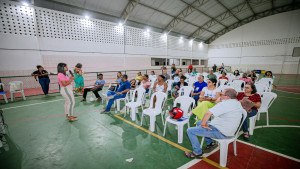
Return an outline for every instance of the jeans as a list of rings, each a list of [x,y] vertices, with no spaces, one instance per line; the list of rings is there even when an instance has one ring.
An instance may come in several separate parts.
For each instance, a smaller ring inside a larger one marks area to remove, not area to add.
[[[202,152],[199,141],[197,137],[198,136],[206,137],[205,138],[206,144],[208,145],[212,143],[214,141],[210,138],[221,139],[227,138],[226,136],[221,133],[218,129],[211,125],[209,126],[212,130],[207,129],[203,128],[200,126],[202,121],[198,121],[196,127],[192,127],[187,130],[187,133],[191,142],[193,148],[193,152],[197,154],[202,154]]]
[[[85,88],[84,91],[83,98],[86,99],[87,93],[90,91],[91,91],[95,94],[96,98],[99,98],[100,96],[98,92],[99,91],[103,89],[99,88],[98,88],[94,90],[90,90],[92,88]]]
[[[49,88],[50,79],[48,78],[41,78],[40,77],[39,82],[42,88],[43,92],[45,95],[48,94]]]
[[[198,102],[200,95],[197,95],[193,96],[193,97],[195,101],[196,107],[198,104]]]
[[[115,99],[116,100],[121,98],[125,98],[126,97],[126,93],[124,94],[116,95],[117,92],[109,91],[107,92],[107,96],[114,96],[114,98],[110,99],[106,107],[105,111],[110,111],[112,105]]]
[[[243,124],[242,125],[243,132],[248,132],[248,121],[249,117],[252,117],[256,115],[257,113],[257,111],[253,109],[250,110],[253,110],[249,113],[247,113],[247,116]]]

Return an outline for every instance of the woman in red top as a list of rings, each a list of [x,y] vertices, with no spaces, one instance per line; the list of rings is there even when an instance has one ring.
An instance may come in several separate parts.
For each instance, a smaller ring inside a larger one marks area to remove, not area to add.
[[[227,76],[226,78],[226,74],[227,73],[223,72],[221,77],[218,78],[220,79],[224,79],[228,80]]]
[[[260,109],[261,103],[261,99],[260,95],[256,93],[257,91],[255,85],[251,83],[249,83],[245,85],[245,92],[241,92],[237,95],[237,99],[242,103],[244,101],[248,102],[254,105],[252,107],[250,112],[247,113],[247,117],[244,122],[242,126],[242,127],[244,134],[244,139],[247,141],[251,140],[250,139],[250,137],[248,133],[248,121],[249,117],[255,116],[257,114],[258,110],[259,107]]]

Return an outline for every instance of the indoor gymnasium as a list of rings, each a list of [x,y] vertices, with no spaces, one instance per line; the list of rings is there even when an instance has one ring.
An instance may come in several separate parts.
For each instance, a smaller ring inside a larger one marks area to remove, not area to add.
[[[0,0],[0,169],[215,169],[219,168],[242,169],[300,169],[300,163],[300,19],[300,0]]]

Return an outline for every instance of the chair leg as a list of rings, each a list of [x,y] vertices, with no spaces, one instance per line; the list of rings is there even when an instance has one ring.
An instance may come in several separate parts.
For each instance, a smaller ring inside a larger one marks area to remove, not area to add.
[[[220,143],[220,166],[225,167],[226,167],[227,161],[228,148],[228,144],[226,143]]]
[[[161,113],[162,124],[164,124],[163,113]]]
[[[6,103],[8,103],[8,101],[5,93],[3,96],[3,97]]]
[[[268,115],[268,111],[266,111],[266,114],[267,126],[269,126],[269,120]]]
[[[260,120],[260,112],[258,112],[257,116],[257,120]]]
[[[144,115],[142,111],[141,121],[141,125],[142,127],[143,119]]]
[[[183,141],[183,125],[178,125],[178,143],[180,143],[180,145]]]
[[[117,104],[116,102],[117,106],[117,111],[120,111],[120,100],[116,100]]]
[[[11,92],[11,100],[13,103],[14,97],[14,93]]]
[[[153,132],[155,131],[155,126],[156,116],[154,115],[150,115],[150,131]]]
[[[255,126],[256,116],[249,118],[249,123],[250,121],[249,126],[249,135],[253,135],[253,133]]]
[[[237,152],[236,139],[233,143],[234,153],[235,156],[237,156]]]
[[[163,136],[165,136],[167,124],[169,122],[166,120],[164,124],[164,129]]]
[[[205,137],[202,137],[201,143],[200,146],[201,150],[202,149],[202,145],[203,147]]]
[[[22,93],[21,91],[23,98],[23,100],[26,100],[25,93],[24,95],[24,90],[22,90]]]
[[[135,113],[136,109],[135,107],[131,107],[130,110],[131,108],[131,115],[132,121],[135,121],[136,119],[136,111]]]

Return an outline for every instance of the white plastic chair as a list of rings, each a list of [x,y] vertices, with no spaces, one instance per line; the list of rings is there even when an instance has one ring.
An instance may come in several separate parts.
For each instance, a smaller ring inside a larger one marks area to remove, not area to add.
[[[128,103],[131,98],[135,96],[133,93],[134,90],[129,90],[127,93],[125,98],[122,98],[115,100],[117,108],[117,111],[120,111],[120,103],[122,100],[123,102],[124,100],[125,106],[127,102]],[[129,97],[130,94],[130,99]]]
[[[261,96],[263,93],[268,91],[268,86],[266,84],[262,83],[255,83],[255,86],[257,90],[257,94],[259,94]]]
[[[264,84],[268,87],[268,91],[266,92],[271,92],[271,91],[273,88],[272,83],[273,85],[273,79],[271,78],[262,78],[255,84],[260,83]]]
[[[257,117],[258,115],[257,120],[261,119],[260,118],[260,113],[266,113],[266,116],[267,126],[269,125],[268,110],[274,101],[277,97],[277,94],[272,92],[264,92],[262,95],[262,101],[261,106],[258,110]]]
[[[188,116],[188,112],[191,111],[189,110],[195,106],[195,101],[193,98],[185,96],[179,96],[179,97],[175,99],[173,106],[174,107],[176,107],[177,104],[180,104],[180,109],[183,110],[183,120],[181,121],[176,120],[178,119],[173,119],[168,116],[165,121],[164,128],[163,136],[165,136],[166,131],[167,123],[171,123],[172,124],[177,125],[178,135],[178,143],[182,143],[183,141],[183,129],[185,124],[188,124],[188,128],[190,127],[189,120],[190,116]]]
[[[175,81],[170,79],[166,81],[167,85],[168,85],[167,90],[167,94],[169,91],[172,92],[172,85],[174,82]],[[171,94],[172,96],[172,93]]]
[[[177,96],[184,96],[191,97],[193,93],[194,89],[193,87],[189,86],[183,86],[178,90],[178,94],[180,94]]]
[[[219,79],[218,82],[219,80],[218,85],[218,87],[222,86],[226,85],[224,84],[228,82],[228,80],[226,79]]]
[[[0,91],[0,95],[2,95],[6,103],[8,103],[8,101],[6,95],[7,92],[5,91],[1,92]],[[4,84],[2,83],[0,83],[0,88],[4,89]]]
[[[130,112],[131,116],[130,114],[132,120],[135,121],[136,119],[136,113],[138,112],[137,109],[139,107],[141,107],[143,111],[143,102],[145,95],[145,91],[147,91],[143,88],[142,87],[135,89],[132,93],[132,95],[130,99],[130,102],[128,102],[125,104],[126,110],[124,114],[124,118],[126,116],[127,112],[127,107],[132,110]],[[135,98],[135,94],[137,94],[137,97],[135,101]]]
[[[226,139],[216,139],[210,138],[216,141],[220,144],[220,163],[219,161],[220,166],[225,167],[226,167],[227,161],[228,149],[228,145],[232,142],[233,142],[234,150],[234,155],[237,156],[236,140],[237,140],[239,133],[239,131],[243,123],[247,116],[247,112],[243,109],[240,109],[243,115],[241,121],[241,122],[237,130],[236,131],[235,136],[224,138]],[[204,142],[205,137],[202,137],[201,146],[200,146],[201,148]]]
[[[150,118],[150,131],[153,132],[154,132],[155,128],[155,124],[156,118],[157,115],[161,114],[162,122],[164,125],[163,113],[162,109],[167,99],[167,94],[162,92],[155,92],[151,97],[150,103],[150,107],[144,110],[143,109],[141,120],[141,125],[142,127],[143,119],[144,115],[148,115]],[[156,97],[155,109],[154,107],[153,109],[153,100],[155,95]]]
[[[26,100],[26,99],[23,88],[23,82],[21,81],[11,81],[13,82],[9,82],[9,86],[11,97],[11,101],[13,101],[15,96],[14,94],[20,92],[21,92],[24,100]]]
[[[241,80],[234,80],[234,81],[229,83],[228,85],[231,87],[233,87],[236,91],[237,92],[244,92],[243,87],[242,89],[242,84],[244,84],[243,86],[245,87],[245,81]]]

